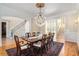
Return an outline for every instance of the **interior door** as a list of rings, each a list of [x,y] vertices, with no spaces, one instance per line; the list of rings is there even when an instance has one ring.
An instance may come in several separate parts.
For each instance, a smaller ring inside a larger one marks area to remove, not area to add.
[[[2,27],[1,25],[2,29],[2,38],[6,38],[6,22],[2,22]]]

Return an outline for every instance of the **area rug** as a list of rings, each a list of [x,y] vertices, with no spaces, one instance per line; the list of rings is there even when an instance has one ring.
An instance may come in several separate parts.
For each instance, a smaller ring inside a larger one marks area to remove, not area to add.
[[[48,49],[47,53],[43,54],[43,56],[58,56],[61,51],[62,48],[64,44],[59,42],[54,42],[54,46],[53,44],[52,47]],[[9,57],[10,56],[16,56],[16,48],[9,48],[11,49],[7,49],[6,51]],[[30,56],[29,54],[28,56]]]

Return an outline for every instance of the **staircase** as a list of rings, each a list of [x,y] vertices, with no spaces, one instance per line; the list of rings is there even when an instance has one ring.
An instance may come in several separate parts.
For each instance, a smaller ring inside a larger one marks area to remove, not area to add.
[[[24,20],[24,21],[14,27],[11,31],[11,37],[13,37],[15,32],[20,29],[20,28],[26,24],[27,20]]]

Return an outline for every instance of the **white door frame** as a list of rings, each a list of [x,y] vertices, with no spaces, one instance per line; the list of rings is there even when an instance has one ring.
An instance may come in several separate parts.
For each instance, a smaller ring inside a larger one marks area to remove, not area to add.
[[[2,26],[2,22],[6,22],[6,37],[7,39],[9,35],[7,34],[9,34],[8,29],[8,21],[3,19],[0,20],[0,25]],[[1,35],[1,40],[2,38],[2,31],[0,31],[1,33],[0,37]],[[2,28],[1,26],[0,30],[2,30]]]
[[[9,36],[9,34],[8,27],[9,29],[8,25],[9,25],[7,20],[3,19],[0,19],[0,47],[2,47],[2,22],[6,22],[6,38],[10,37]]]

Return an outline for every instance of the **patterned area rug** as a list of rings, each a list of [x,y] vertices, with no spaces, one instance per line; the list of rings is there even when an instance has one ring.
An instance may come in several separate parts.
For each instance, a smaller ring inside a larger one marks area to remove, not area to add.
[[[42,55],[45,56],[58,56],[64,44],[59,42],[54,42],[54,46],[53,44],[52,47],[48,49],[48,51],[44,54]],[[16,56],[16,48],[10,48],[12,49],[7,49],[6,51],[9,57],[10,56]],[[28,55],[29,56],[30,56],[30,54]],[[26,56],[27,56],[27,55],[26,55]]]

